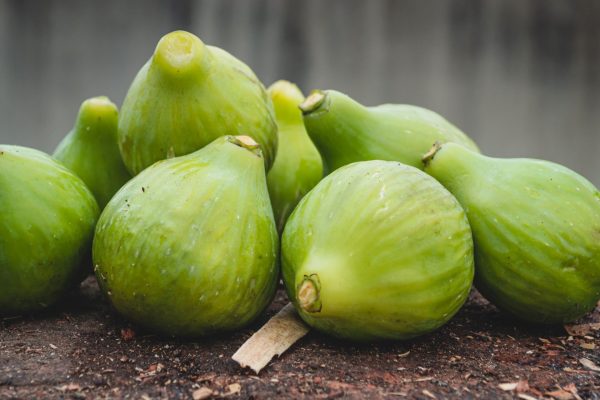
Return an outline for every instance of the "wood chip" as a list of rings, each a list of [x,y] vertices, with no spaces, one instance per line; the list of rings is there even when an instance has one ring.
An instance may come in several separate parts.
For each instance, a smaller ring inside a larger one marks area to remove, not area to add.
[[[249,367],[257,374],[263,369],[275,355],[280,356],[298,340],[308,333],[309,329],[298,316],[292,304],[290,303],[284,307],[259,330],[249,339],[242,345],[232,357],[242,368]]]
[[[80,385],[79,385],[75,383],[70,383],[66,385],[62,385],[61,387],[57,388],[62,392],[80,391],[81,389]]]
[[[592,361],[586,358],[583,358],[579,359],[579,361],[582,365],[588,369],[589,369],[596,372],[600,372],[600,367],[597,365]]]
[[[515,382],[511,383],[502,383],[497,386],[502,390],[506,391],[510,391],[515,390],[518,384],[518,382]]]
[[[212,390],[206,387],[202,387],[193,391],[192,396],[193,400],[204,400],[209,398],[212,396],[213,392]]]
[[[584,349],[590,350],[594,350],[596,347],[594,343],[580,343],[580,347]]]
[[[241,391],[241,385],[238,383],[235,383],[228,385],[228,390],[225,394],[225,396],[230,396],[239,394]]]
[[[525,400],[538,400],[537,398],[523,393],[520,393],[516,396],[519,398]]]
[[[515,389],[515,390],[519,393],[530,391],[530,388],[527,380],[519,380]]]
[[[426,389],[425,389],[423,390],[422,391],[422,392],[424,395],[433,399],[437,399],[437,397],[432,393]]]

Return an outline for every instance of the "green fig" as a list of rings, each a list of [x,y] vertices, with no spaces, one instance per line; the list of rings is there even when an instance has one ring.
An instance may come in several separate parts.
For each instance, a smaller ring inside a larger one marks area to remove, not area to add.
[[[250,322],[261,313],[273,297],[279,273],[277,264],[278,238],[267,190],[264,164],[258,144],[246,136],[224,136],[194,153],[155,163],[127,183],[113,198],[102,213],[97,226],[93,249],[95,270],[100,286],[118,312],[138,324],[164,335],[192,337],[239,328]]]
[[[421,169],[423,168],[421,160],[422,155],[430,149],[434,142],[456,142],[478,151],[476,144],[460,130],[437,113],[417,106],[401,104],[386,104],[373,107],[366,107],[344,94],[334,90],[314,91],[300,106],[303,112],[306,130],[322,156],[325,168],[329,172],[349,163],[368,160],[384,160],[397,161]]]
[[[392,161],[367,161],[354,163],[339,169],[325,178],[302,199],[288,220],[282,238],[282,273],[288,295],[304,321],[315,328],[338,337],[355,340],[406,339],[433,331],[448,321],[460,308],[467,298],[473,280],[473,243],[470,229],[465,213],[455,198],[439,183],[418,169]]]
[[[70,288],[82,278],[89,261],[94,227],[100,211],[92,194],[81,179],[46,154],[34,149],[9,145],[0,145],[0,315],[9,315],[41,310],[53,304]]]
[[[576,173],[558,164],[534,159],[504,159],[487,157],[455,144],[449,143],[435,146],[424,158],[426,172],[435,178],[454,194],[465,209],[473,231],[476,260],[475,285],[484,296],[501,309],[505,310],[526,321],[538,323],[566,323],[576,319],[593,309],[600,298],[600,193],[591,183]]]
[[[195,35],[182,31],[175,31],[164,36],[159,42],[150,60],[141,68],[130,87],[121,109],[118,132],[120,150],[126,166],[133,175],[157,161],[193,152],[212,142],[217,137],[233,133],[250,136],[260,144],[267,168],[271,166],[277,150],[277,129],[272,105],[264,87],[249,67],[222,49],[206,45]]]
[[[131,178],[121,158],[118,146],[117,139],[118,109],[107,97],[101,96],[85,100],[80,107],[75,126],[60,143],[55,151],[53,156],[82,179],[94,195],[100,208],[104,207],[121,186]]]
[[[268,188],[278,230],[282,231],[288,217],[301,198],[317,184],[323,176],[322,160],[319,153],[307,134],[302,121],[302,115],[297,105],[304,101],[304,96],[297,86],[287,81],[280,80],[271,85],[268,90],[274,105],[276,118],[278,127],[279,143],[277,154],[273,166],[267,176]]]

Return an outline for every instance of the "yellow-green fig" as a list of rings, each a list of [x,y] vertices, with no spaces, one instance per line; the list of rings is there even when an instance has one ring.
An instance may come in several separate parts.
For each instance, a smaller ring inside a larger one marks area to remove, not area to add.
[[[274,164],[267,176],[268,188],[278,230],[282,231],[286,220],[302,197],[319,182],[323,175],[322,160],[316,148],[306,133],[298,105],[304,101],[304,96],[297,86],[287,81],[280,80],[271,85],[268,90],[274,105],[276,118],[278,126],[279,144]]]
[[[122,161],[117,142],[118,108],[106,97],[100,96],[85,100],[81,105],[74,128],[65,136],[55,151],[53,156],[82,179],[94,195],[100,208],[104,207],[121,186],[131,177]]]
[[[113,198],[104,210],[98,222],[93,248],[95,270],[100,286],[118,312],[134,322],[160,334],[190,337],[231,330],[244,326],[261,313],[273,297],[279,273],[277,264],[278,238],[267,190],[264,164],[258,144],[247,136],[222,136],[202,149],[188,155],[158,162],[129,181]]]
[[[383,161],[367,161],[354,163],[339,169],[325,178],[302,199],[288,220],[282,238],[282,272],[287,293],[303,320],[314,328],[339,337],[355,340],[405,339],[431,332],[446,323],[459,309],[468,297],[473,277],[473,241],[465,213],[455,198],[439,183],[418,169],[397,162]]]
[[[306,130],[323,158],[325,169],[329,172],[349,163],[367,160],[383,160],[398,161],[422,169],[421,156],[430,149],[434,142],[456,142],[477,151],[477,146],[469,137],[439,114],[424,108],[405,104],[385,104],[373,107],[366,107],[344,94],[334,90],[314,91],[300,106],[303,112]]]
[[[92,194],[81,179],[46,154],[34,149],[9,145],[0,145],[0,315],[16,314],[41,310],[55,303],[67,289],[78,283],[89,266],[91,247],[94,228],[99,212],[98,206]]]
[[[272,105],[264,87],[249,67],[222,49],[206,45],[197,36],[184,31],[175,31],[164,36],[159,42],[150,60],[141,68],[130,87],[121,109],[118,132],[121,154],[127,168],[134,175],[155,162],[163,159],[187,154],[199,149],[213,141],[217,137],[230,134],[249,135],[260,144],[267,168],[271,166],[277,150],[277,129]]]
[[[435,146],[425,157],[425,171],[438,180],[455,195],[466,211],[474,236],[476,263],[475,285],[483,295],[500,308],[528,322],[543,323],[566,323],[576,319],[593,309],[600,298],[600,193],[590,182],[576,173],[558,164],[535,159],[506,159],[487,157],[455,144],[448,143]]]

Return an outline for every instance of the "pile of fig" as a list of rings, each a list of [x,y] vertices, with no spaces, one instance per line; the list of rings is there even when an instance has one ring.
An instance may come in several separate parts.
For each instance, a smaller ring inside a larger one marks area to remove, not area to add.
[[[587,179],[560,165],[535,159],[502,159],[485,156],[468,136],[441,115],[414,105],[386,104],[368,108],[337,90],[316,90],[306,97],[289,81],[278,81],[266,89],[249,67],[222,49],[206,45],[190,32],[176,31],[164,36],[132,82],[120,110],[106,96],[84,100],[73,127],[51,157],[39,151],[12,145],[0,145],[0,315],[31,313],[53,306],[93,270],[100,288],[116,311],[142,328],[167,336],[194,337],[239,329],[257,318],[273,300],[280,278],[299,315],[310,327],[341,338],[363,341],[412,338],[436,330],[449,321],[467,300],[473,284],[497,308],[529,323],[551,324],[572,322],[594,309],[600,298],[600,193]]]

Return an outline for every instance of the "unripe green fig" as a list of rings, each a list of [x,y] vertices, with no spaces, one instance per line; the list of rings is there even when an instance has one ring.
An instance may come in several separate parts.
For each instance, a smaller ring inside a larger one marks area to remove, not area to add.
[[[188,155],[158,162],[129,181],[113,198],[102,213],[97,226],[93,249],[95,270],[100,286],[118,312],[138,324],[164,335],[192,337],[239,328],[250,322],[263,311],[273,297],[279,273],[277,264],[278,238],[267,190],[264,164],[258,144],[247,136],[224,136],[200,150]]]
[[[302,115],[298,106],[305,98],[297,86],[287,81],[280,80],[269,86],[268,92],[273,102],[278,127],[279,143],[277,154],[274,164],[267,176],[268,188],[277,226],[279,233],[283,230],[285,222],[301,198],[317,184],[323,176],[322,160],[319,153],[307,134],[302,121]]]
[[[421,161],[422,155],[430,149],[434,142],[456,142],[478,151],[476,144],[460,130],[437,113],[417,106],[402,104],[385,104],[373,107],[366,107],[344,94],[334,90],[314,91],[300,106],[303,112],[306,130],[322,156],[325,169],[329,172],[349,163],[368,160],[383,160],[398,161],[420,169],[424,168]]]
[[[81,179],[46,154],[37,150],[18,146],[0,145],[0,315],[7,315],[31,312],[43,309],[55,303],[64,292],[80,281],[88,267],[94,228],[99,212],[97,204],[92,194]]]
[[[118,108],[106,96],[100,96],[85,100],[81,105],[74,128],[65,136],[56,149],[53,156],[82,179],[94,195],[100,208],[104,207],[121,186],[131,178],[122,160],[119,150],[117,140]]]
[[[248,135],[257,141],[261,146],[267,168],[271,166],[277,150],[277,129],[272,105],[264,87],[249,67],[222,49],[206,45],[197,36],[184,31],[174,31],[161,38],[150,60],[141,68],[130,87],[121,109],[118,132],[121,154],[127,168],[134,175],[155,162],[167,158],[188,154],[201,148],[220,136],[231,134]]]
[[[470,229],[465,213],[455,198],[439,183],[418,169],[392,161],[367,161],[354,163],[339,169],[325,178],[302,199],[288,220],[282,238],[282,272],[287,293],[303,320],[315,328],[338,337],[355,340],[406,339],[427,333],[440,327],[456,313],[468,297],[473,277],[473,243]]]
[[[541,323],[566,323],[576,319],[593,309],[600,298],[600,193],[591,183],[576,173],[558,164],[534,159],[506,159],[487,157],[455,144],[448,143],[435,146],[424,158],[426,172],[435,178],[454,194],[465,209],[473,231],[476,260],[475,285],[483,295],[498,307],[528,322]]]

